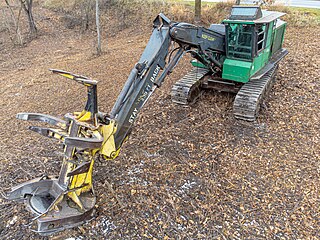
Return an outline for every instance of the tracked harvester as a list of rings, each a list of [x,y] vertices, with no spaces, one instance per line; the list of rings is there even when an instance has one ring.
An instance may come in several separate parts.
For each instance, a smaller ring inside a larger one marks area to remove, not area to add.
[[[67,114],[61,119],[48,115],[36,113],[21,113],[17,114],[17,119],[44,122],[54,126],[49,128],[37,127],[30,127],[31,130],[47,137],[56,139],[62,142],[64,149],[60,173],[56,176],[48,174],[13,187],[6,195],[7,200],[24,201],[34,215],[31,224],[33,230],[41,234],[46,235],[79,225],[89,220],[93,217],[96,199],[93,189],[92,178],[95,157],[99,155],[108,160],[116,158],[122,145],[131,133],[132,127],[140,111],[155,90],[162,85],[166,76],[171,72],[185,53],[190,53],[194,59],[193,63],[194,69],[174,85],[171,92],[173,101],[182,104],[187,104],[195,101],[203,88],[213,88],[222,91],[238,92],[234,104],[235,117],[251,121],[255,119],[261,102],[271,88],[279,62],[288,52],[282,48],[283,37],[286,23],[279,19],[284,13],[263,11],[258,7],[241,7],[237,6],[232,9],[230,17],[221,24],[211,25],[210,29],[186,23],[173,22],[160,13],[153,22],[153,31],[149,41],[140,59],[133,68],[123,88],[114,105],[110,114],[99,112],[97,96],[97,81],[86,77],[59,70],[52,70],[52,72],[72,80],[83,85],[87,88],[87,103],[82,111]]]
[[[172,101],[179,104],[185,104],[194,103],[201,93],[202,89],[214,89],[220,91],[231,92],[236,93],[233,108],[234,116],[238,119],[249,121],[255,121],[258,114],[261,103],[268,94],[273,84],[280,60],[287,55],[288,51],[282,47],[286,25],[280,18],[284,13],[262,10],[257,6],[234,6],[228,19],[226,19],[220,24],[212,24],[209,29],[219,34],[219,37],[211,40],[224,43],[224,51],[216,51],[209,49],[205,51],[201,50],[196,50],[193,54],[194,60],[191,62],[195,69],[179,80],[174,84],[171,91]]]

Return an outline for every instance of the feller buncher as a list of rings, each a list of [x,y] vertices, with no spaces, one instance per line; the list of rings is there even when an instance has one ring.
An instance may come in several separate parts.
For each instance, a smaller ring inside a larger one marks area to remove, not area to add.
[[[96,199],[92,184],[92,175],[95,157],[100,154],[106,159],[113,159],[118,156],[121,146],[128,137],[139,112],[155,90],[162,85],[165,78],[174,68],[184,54],[190,53],[193,58],[192,62],[193,70],[175,83],[172,88],[171,95],[174,102],[181,104],[193,103],[199,96],[203,89],[216,89],[220,91],[230,91],[236,93],[233,109],[234,116],[239,119],[250,121],[255,121],[261,102],[268,93],[272,85],[278,66],[279,61],[287,54],[287,50],[282,47],[286,23],[279,18],[285,13],[262,10],[257,6],[234,6],[229,17],[220,24],[213,24],[208,28],[197,26],[190,24],[170,21],[165,15],[159,14],[153,22],[153,30],[149,41],[141,57],[132,70],[110,113],[106,114],[98,111],[97,92],[97,81],[82,76],[59,70],[52,70],[53,73],[63,76],[83,85],[87,88],[87,101],[83,111],[65,115],[64,120],[49,115],[34,113],[17,113],[17,119],[44,122],[55,126],[55,128],[30,127],[31,130],[47,137],[61,140],[64,146],[64,155],[59,176],[43,176],[13,187],[6,197],[11,200],[24,201],[35,216],[32,220],[32,229],[42,235],[46,235],[82,224],[92,218]]]

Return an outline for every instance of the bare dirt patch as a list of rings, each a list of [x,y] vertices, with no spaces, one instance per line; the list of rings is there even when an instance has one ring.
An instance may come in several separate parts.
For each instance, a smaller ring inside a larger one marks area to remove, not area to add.
[[[320,61],[317,51],[320,41],[320,27],[293,28],[289,26],[284,45],[291,52],[281,64],[276,83],[256,123],[250,124],[235,121],[232,115],[233,95],[207,91],[198,103],[191,107],[182,107],[171,103],[170,92],[171,85],[191,68],[186,58],[150,100],[141,114],[129,141],[124,144],[121,154],[115,161],[100,161],[95,165],[94,184],[98,198],[95,218],[86,225],[49,237],[53,239],[64,239],[68,237],[79,239],[112,239],[169,238],[232,239],[236,238],[255,239],[276,238],[299,239],[320,238],[318,229],[320,225],[319,217],[320,131],[319,127],[320,105],[319,69]],[[31,124],[15,120],[17,112],[40,112],[60,116],[67,112],[81,110],[86,96],[83,87],[50,74],[46,69],[57,68],[89,76],[99,81],[99,93],[100,110],[106,112],[110,110],[128,75],[146,45],[150,31],[141,31],[132,27],[108,39],[108,51],[98,58],[93,55],[94,36],[90,33],[82,33],[62,27],[59,16],[43,8],[42,32],[39,37],[24,48],[2,48],[0,57],[1,77],[1,131],[0,184],[2,191],[7,191],[11,186],[44,174],[57,174],[61,163],[58,153],[62,149],[53,142],[25,130]],[[38,235],[31,233],[25,225],[30,217],[22,204],[10,203],[0,198],[0,235],[2,239],[39,239]],[[112,184],[113,192],[108,187],[106,181]]]

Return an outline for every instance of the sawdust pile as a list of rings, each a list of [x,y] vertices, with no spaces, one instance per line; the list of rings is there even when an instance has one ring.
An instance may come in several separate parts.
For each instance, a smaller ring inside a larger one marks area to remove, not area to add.
[[[77,239],[123,239],[151,238],[156,239],[194,238],[207,239],[232,239],[236,238],[255,239],[299,239],[320,238],[319,228],[320,224],[319,216],[320,134],[319,124],[320,108],[319,66],[320,62],[317,50],[320,44],[320,27],[293,28],[289,26],[284,46],[291,52],[281,64],[275,85],[264,106],[257,122],[250,124],[236,122],[232,115],[233,95],[214,92],[205,92],[199,102],[192,107],[182,107],[171,103],[170,90],[172,84],[190,69],[188,59],[184,60],[167,79],[163,87],[158,90],[145,107],[128,142],[124,144],[120,156],[114,161],[98,161],[95,167],[94,184],[98,198],[96,216],[92,221],[78,228],[66,231],[51,238],[64,239],[71,236]],[[47,10],[43,10],[47,17],[41,21],[42,34],[25,48],[1,48],[1,126],[0,137],[1,157],[0,176],[1,190],[6,191],[14,185],[44,174],[58,174],[61,161],[59,153],[62,149],[53,142],[25,130],[30,123],[15,120],[15,114],[19,112],[40,112],[58,116],[82,109],[86,95],[82,87],[48,73],[47,68],[58,68],[89,76],[100,81],[98,92],[101,111],[109,112],[130,70],[142,52],[151,31],[143,32],[130,28],[108,39],[108,52],[97,58],[92,55],[94,39],[89,33],[81,34],[75,30],[71,31],[59,26],[59,17]],[[23,205],[0,200],[0,235],[2,239],[39,239],[38,235],[34,234],[25,226],[30,218]]]

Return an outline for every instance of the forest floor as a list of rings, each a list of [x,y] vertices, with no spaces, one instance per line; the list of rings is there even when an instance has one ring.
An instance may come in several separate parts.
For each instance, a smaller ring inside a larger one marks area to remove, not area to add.
[[[320,218],[320,99],[319,66],[320,26],[308,27],[293,27],[289,25],[285,39],[285,46],[290,52],[280,65],[277,80],[256,122],[248,123],[236,121],[232,114],[232,103],[235,95],[210,91],[204,93],[195,105],[186,107],[176,105],[171,102],[170,91],[172,84],[190,70],[189,58],[184,59],[151,98],[141,113],[130,138],[123,146],[119,157],[113,161],[97,161],[94,172],[94,185],[97,198],[97,208],[93,220],[81,226],[49,237],[51,239],[272,239],[320,239]],[[131,69],[138,60],[149,38],[151,22],[148,31],[131,27],[107,39],[108,49],[99,57],[94,55],[94,34],[65,28],[57,14],[44,9],[40,12],[44,17],[38,20],[40,35],[25,47],[12,47],[2,42],[0,46],[1,91],[0,102],[0,140],[0,187],[2,192],[7,192],[12,186],[45,174],[58,174],[61,161],[60,149],[55,143],[27,130],[28,123],[15,119],[17,112],[39,112],[61,117],[66,113],[82,110],[86,96],[83,86],[53,75],[47,69],[55,68],[85,75],[98,80],[99,111],[109,112],[119,93]],[[31,232],[26,225],[31,216],[23,205],[0,199],[0,239],[39,239],[38,235]],[[112,186],[113,192],[108,187],[107,181]]]

